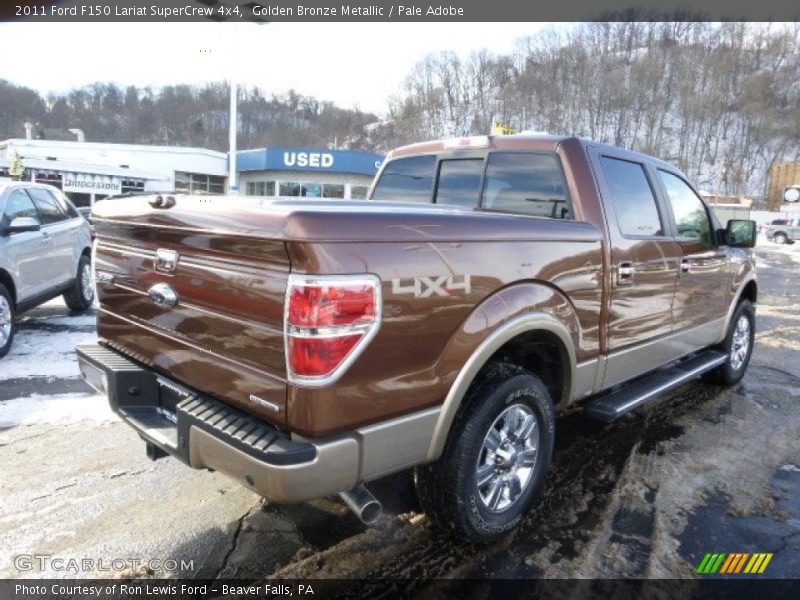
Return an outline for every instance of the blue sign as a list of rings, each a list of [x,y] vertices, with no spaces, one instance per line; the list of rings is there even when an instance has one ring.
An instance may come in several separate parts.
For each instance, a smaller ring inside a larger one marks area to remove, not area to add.
[[[249,150],[237,152],[237,168],[239,172],[271,170],[325,172],[353,174],[372,176],[376,174],[385,157],[384,155],[365,151],[310,149],[306,148],[264,148],[266,149]]]

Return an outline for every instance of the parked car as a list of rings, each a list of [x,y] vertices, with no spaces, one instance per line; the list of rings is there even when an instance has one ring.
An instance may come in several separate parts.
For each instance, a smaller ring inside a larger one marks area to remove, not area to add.
[[[41,184],[5,180],[0,183],[0,306],[0,357],[5,356],[10,349],[14,338],[16,316],[62,294],[70,311],[81,311],[90,307],[94,299],[94,285],[91,268],[91,246],[89,224],[78,212],[71,202],[57,188]]]
[[[774,220],[764,233],[768,240],[772,241],[778,244],[791,244],[800,239],[800,219],[781,219],[779,220]]]
[[[682,173],[668,163],[644,155],[575,138],[515,135],[428,142],[394,150],[385,161],[367,201],[234,198],[212,203],[190,196],[151,196],[95,205],[99,343],[77,349],[82,377],[108,396],[112,408],[142,437],[151,459],[172,455],[192,467],[218,470],[276,502],[297,502],[337,493],[368,524],[380,515],[380,503],[363,484],[393,472],[414,467],[421,506],[436,526],[477,543],[494,541],[519,524],[541,490],[552,458],[558,414],[577,410],[608,423],[700,374],[727,386],[742,379],[753,349],[757,287],[753,256],[755,222],[732,219],[724,228]]]

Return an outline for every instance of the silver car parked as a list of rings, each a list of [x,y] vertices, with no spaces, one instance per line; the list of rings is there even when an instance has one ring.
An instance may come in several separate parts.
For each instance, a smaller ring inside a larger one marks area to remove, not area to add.
[[[88,309],[94,300],[94,285],[91,268],[91,245],[90,226],[59,189],[47,185],[3,179],[0,183],[0,358],[10,350],[15,330],[15,316],[62,294],[70,311],[82,311]]]

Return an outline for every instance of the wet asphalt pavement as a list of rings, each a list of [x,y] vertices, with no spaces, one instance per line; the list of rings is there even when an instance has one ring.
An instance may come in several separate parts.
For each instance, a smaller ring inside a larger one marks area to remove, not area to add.
[[[193,471],[172,459],[148,461],[142,443],[78,377],[72,348],[94,338],[93,315],[68,316],[59,300],[24,315],[13,352],[0,363],[0,577],[143,576],[334,578],[370,578],[376,584],[361,584],[359,595],[373,595],[388,578],[402,579],[404,589],[465,591],[461,579],[491,577],[600,577],[699,578],[695,571],[706,552],[774,552],[764,576],[800,578],[800,277],[800,244],[785,249],[763,241],[758,249],[760,283],[757,342],[749,372],[740,385],[725,390],[697,380],[607,427],[574,415],[559,420],[554,463],[544,496],[516,533],[500,543],[481,548],[455,542],[431,530],[415,502],[411,473],[401,473],[370,485],[388,514],[379,527],[367,529],[334,498],[288,507],[272,505],[218,473]],[[58,558],[183,560],[185,565],[171,572],[138,565],[112,572],[58,571],[50,564],[29,569],[19,555],[47,555]],[[424,584],[422,578],[449,578]]]

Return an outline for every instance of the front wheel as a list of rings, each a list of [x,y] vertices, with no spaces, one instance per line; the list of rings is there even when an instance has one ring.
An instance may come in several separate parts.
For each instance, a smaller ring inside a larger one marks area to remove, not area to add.
[[[743,299],[739,304],[733,314],[726,338],[720,346],[720,350],[726,353],[727,361],[709,373],[708,379],[715,383],[729,386],[738,383],[743,377],[749,364],[754,344],[755,324],[755,310],[751,302]]]
[[[489,366],[464,399],[464,404],[452,427],[442,455],[435,463],[416,468],[415,479],[419,500],[434,526],[476,543],[489,543],[498,539],[518,525],[542,489],[552,456],[555,431],[554,413],[549,392],[539,377],[519,367],[503,363],[496,363]]]
[[[75,280],[69,290],[63,295],[65,302],[70,310],[74,312],[86,311],[92,304],[94,300],[94,284],[92,276],[91,265],[89,258],[85,255],[81,255]]]

